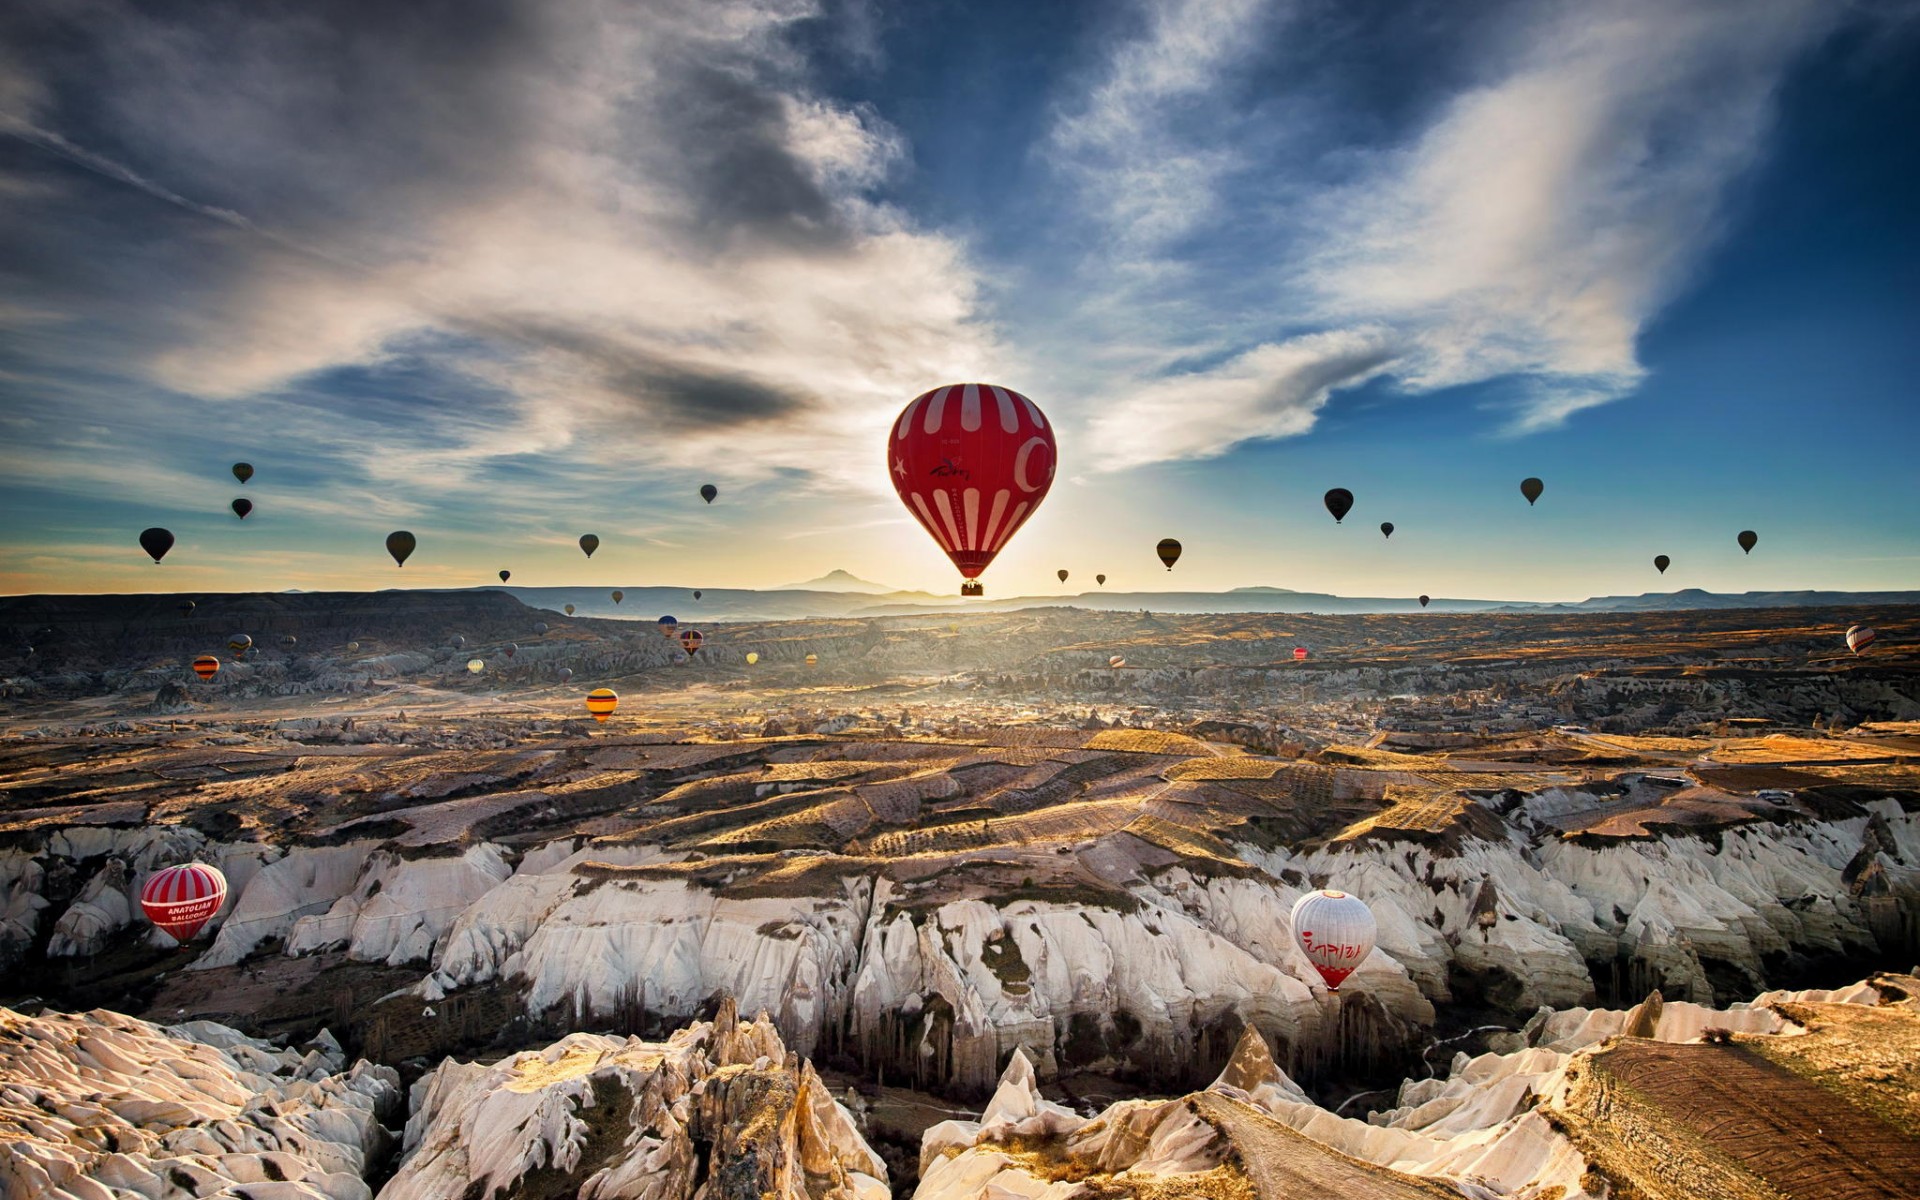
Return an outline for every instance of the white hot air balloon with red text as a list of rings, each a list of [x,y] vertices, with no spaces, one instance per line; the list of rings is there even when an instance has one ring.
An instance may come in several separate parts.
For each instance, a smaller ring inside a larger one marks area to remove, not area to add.
[[[1321,889],[1306,894],[1297,901],[1292,911],[1291,922],[1297,944],[1325,981],[1330,991],[1337,991],[1342,983],[1368,956],[1374,947],[1377,929],[1375,919],[1364,902],[1346,892],[1330,889]]]
[[[1030,399],[1007,388],[970,382],[936,387],[910,402],[892,427],[888,441],[888,474],[902,501],[964,576],[962,595],[983,595],[978,578],[1045,497],[1056,474],[1056,442],[1048,420]]]
[[[227,895],[227,883],[223,873],[213,866],[199,863],[191,863],[167,868],[149,877],[141,891],[141,910],[153,924],[181,943],[188,941],[219,911]]]

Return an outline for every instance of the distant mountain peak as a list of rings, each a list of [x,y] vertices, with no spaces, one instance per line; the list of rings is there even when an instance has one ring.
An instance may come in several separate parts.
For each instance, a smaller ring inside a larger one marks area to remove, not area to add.
[[[810,581],[786,585],[779,590],[795,590],[849,592],[876,594],[892,594],[899,589],[862,579],[843,569],[834,569],[826,574]]]

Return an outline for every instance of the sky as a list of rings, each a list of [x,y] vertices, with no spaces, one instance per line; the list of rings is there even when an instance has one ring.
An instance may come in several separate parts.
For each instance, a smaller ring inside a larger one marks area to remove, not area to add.
[[[1279,587],[1354,595],[1566,599],[1661,590],[1920,588],[1920,0],[963,0],[423,0],[419,2],[20,0],[0,8],[0,593],[477,587],[509,568],[517,585],[776,587],[840,569],[896,586],[955,592],[958,576],[888,487],[883,437],[906,402],[935,385],[980,379],[1028,394],[1056,426],[1061,467],[1052,494],[984,577],[989,596],[1111,589]],[[157,568],[136,543],[155,524],[179,539]],[[396,570],[382,542],[404,527],[420,548]],[[1339,526],[1319,498],[1338,485],[1358,498]],[[1152,552],[1169,535],[1187,547],[1171,577]],[[1547,482],[1537,506],[1519,496],[1524,476]]]

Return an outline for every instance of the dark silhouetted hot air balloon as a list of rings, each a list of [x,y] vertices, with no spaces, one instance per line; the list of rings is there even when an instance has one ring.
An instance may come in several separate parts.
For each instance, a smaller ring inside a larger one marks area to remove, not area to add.
[[[1127,661],[1123,656],[1115,655],[1110,657],[1109,662],[1110,669],[1119,669],[1127,666]]]
[[[502,569],[498,573],[498,577],[502,583],[508,582],[511,574],[510,570]]]
[[[158,564],[173,546],[175,541],[174,535],[167,529],[156,527],[143,530],[139,536],[139,543],[143,550]]]
[[[245,498],[237,498],[231,502],[230,507],[237,517],[244,520],[249,515],[253,508],[252,502]]]
[[[280,637],[280,643],[284,649],[291,649],[297,646],[297,639],[296,635],[288,634]]]
[[[249,482],[254,473],[254,469],[250,463],[239,462],[232,465],[232,472],[236,479],[243,484]]]
[[[1323,889],[1302,896],[1292,909],[1291,923],[1296,943],[1332,991],[1337,991],[1340,985],[1368,956],[1373,948],[1377,930],[1375,919],[1364,902],[1342,891]]]
[[[1302,646],[1295,646],[1292,652],[1293,657],[1296,662],[1306,660],[1308,656],[1308,651],[1306,647]]]
[[[193,671],[201,680],[211,680],[218,674],[220,667],[220,662],[217,657],[209,654],[197,657],[192,664]]]
[[[620,604],[624,598],[624,592],[620,590],[615,590],[611,593],[611,597],[616,605]]]
[[[1107,577],[1103,574],[1096,574],[1096,584],[1103,586]]]
[[[1753,530],[1740,531],[1737,537],[1737,541],[1745,553],[1750,553],[1757,543],[1757,535]]]
[[[164,869],[149,877],[141,889],[141,910],[152,924],[181,943],[191,940],[221,908],[227,895],[227,883],[223,873],[211,865],[193,863]]]
[[[1342,488],[1329,489],[1324,496],[1324,504],[1330,514],[1334,516],[1337,524],[1342,522],[1345,515],[1351,510],[1354,500],[1353,494],[1349,490]]]
[[[600,544],[600,539],[594,534],[583,534],[579,539],[579,544],[586,556],[590,559]]]
[[[386,549],[395,560],[397,566],[403,566],[405,561],[415,550],[417,543],[414,535],[407,531],[396,531],[389,534],[386,540]]]
[[[576,610],[573,604],[570,603],[563,606],[564,611],[567,616],[573,616]]]
[[[242,633],[236,633],[230,636],[227,644],[228,648],[238,656],[244,655],[253,645],[253,640],[249,635]]]
[[[1056,472],[1056,443],[1047,419],[1029,398],[997,386],[971,383],[936,387],[910,402],[898,417],[888,441],[889,476],[903,502],[969,582],[974,582],[1046,496]]]
[[[1395,528],[1394,524],[1390,522],[1384,522],[1379,526],[1384,537],[1390,538]]]
[[[1662,555],[1656,555],[1653,561],[1656,568],[1659,573],[1664,574],[1671,561],[1668,555],[1660,554]]]
[[[595,720],[600,723],[606,723],[617,707],[619,699],[617,695],[611,688],[596,688],[586,697],[586,707]]]
[[[702,597],[703,593],[699,590],[695,590],[692,595],[694,600],[699,601]]]
[[[1156,551],[1158,557],[1170,572],[1182,553],[1182,545],[1178,540],[1170,538],[1164,538],[1157,544]]]
[[[1058,580],[1062,583],[1066,582],[1069,576],[1069,572],[1065,569],[1061,569],[1057,571]]]
[[[690,629],[679,634],[679,641],[689,656],[697,653],[703,644],[704,638],[701,631]]]
[[[1430,602],[1430,597],[1424,594],[1418,597],[1419,603],[1423,609],[1428,606]]]
[[[177,607],[183,617],[190,617],[197,606],[195,601],[190,600],[183,600]]]
[[[516,655],[518,648],[516,643],[509,643],[504,649],[504,653],[508,659],[512,659]]]
[[[574,673],[571,668],[563,667],[558,671],[558,680],[563,683],[570,681]]]
[[[545,622],[534,623],[533,632],[538,636],[543,636],[549,631],[549,627]]]
[[[1850,650],[1857,655],[1863,653],[1866,647],[1876,639],[1877,633],[1873,628],[1857,625],[1849,628],[1845,634],[1845,640]]]
[[[711,504],[716,498],[718,494],[717,486],[710,484],[703,484],[699,490],[701,496],[706,503]]]
[[[1520,485],[1521,491],[1531,507],[1544,492],[1544,482],[1536,477],[1530,477],[1523,480]]]
[[[465,644],[465,640],[464,636],[455,634],[450,640],[450,645],[456,649],[463,648]]]
[[[677,618],[671,615],[663,615],[657,623],[664,636],[672,638],[677,628]]]

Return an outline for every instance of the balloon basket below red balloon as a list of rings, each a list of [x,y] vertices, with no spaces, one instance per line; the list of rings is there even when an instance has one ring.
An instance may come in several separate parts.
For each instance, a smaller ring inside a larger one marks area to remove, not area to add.
[[[960,594],[964,597],[977,597],[984,596],[984,586],[977,581],[968,581],[963,583]]]

